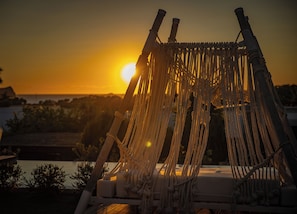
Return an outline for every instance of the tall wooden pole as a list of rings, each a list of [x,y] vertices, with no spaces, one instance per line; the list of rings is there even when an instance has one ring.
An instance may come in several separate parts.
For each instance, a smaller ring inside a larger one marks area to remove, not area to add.
[[[75,211],[75,214],[81,214],[85,211],[88,204],[90,200],[92,193],[101,174],[103,166],[107,159],[113,145],[114,139],[110,136],[117,136],[120,127],[123,119],[123,115],[127,109],[127,107],[130,102],[132,98],[138,81],[141,73],[145,71],[147,67],[148,56],[152,50],[156,43],[156,39],[158,31],[165,15],[166,11],[160,9],[155,19],[142,51],[142,54],[140,55],[136,64],[136,73],[131,80],[129,85],[127,89],[121,105],[118,112],[115,113],[115,117],[112,124],[103,146],[97,158],[94,169],[88,182],[81,196]]]
[[[180,21],[181,20],[177,18],[173,18],[172,23],[172,25],[170,35],[168,39],[168,42],[171,43],[175,43],[176,41],[176,37],[178,26]]]
[[[282,148],[292,175],[293,181],[297,187],[297,161],[295,152],[294,148],[297,143],[295,138],[290,141],[282,124],[281,119],[278,113],[277,108],[273,96],[270,91],[269,87],[268,82],[272,82],[270,74],[266,66],[265,61],[263,57],[262,52],[255,36],[252,31],[247,17],[244,16],[243,8],[236,8],[235,12],[237,16],[246,47],[249,55],[249,60],[252,65],[254,74],[255,84],[259,88],[262,98],[271,117],[271,121],[278,138],[279,144]]]

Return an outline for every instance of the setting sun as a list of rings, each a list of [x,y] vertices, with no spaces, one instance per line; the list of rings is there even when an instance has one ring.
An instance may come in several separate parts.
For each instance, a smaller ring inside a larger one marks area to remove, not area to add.
[[[130,64],[126,64],[123,68],[121,72],[121,76],[123,80],[127,83],[129,83],[132,77],[135,73],[136,65],[135,63],[128,63]]]

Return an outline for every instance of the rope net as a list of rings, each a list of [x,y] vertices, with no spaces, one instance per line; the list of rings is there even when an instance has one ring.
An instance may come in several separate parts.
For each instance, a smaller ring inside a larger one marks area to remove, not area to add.
[[[166,43],[158,45],[151,54],[146,69],[141,75],[135,97],[135,102],[125,136],[122,141],[113,136],[120,150],[120,160],[109,176],[117,174],[118,180],[121,175],[126,182],[125,188],[141,197],[146,211],[150,212],[152,199],[156,197],[160,199],[159,209],[179,207],[183,211],[191,208],[191,203],[199,194],[197,187],[197,179],[202,163],[208,140],[210,119],[211,119],[210,109],[214,106],[218,108],[223,108],[228,155],[234,181],[234,201],[241,203],[267,203],[278,195],[280,185],[290,182],[290,174],[274,129],[257,85],[245,48],[240,46],[236,43]],[[189,139],[187,143],[185,156],[178,172],[175,168],[180,161],[179,157],[183,133],[185,128],[187,113],[190,109],[191,113],[191,121]],[[173,129],[169,151],[166,158],[159,168],[156,168],[161,155],[169,126]],[[279,115],[284,114],[276,98],[275,102],[279,109]],[[152,191],[158,183],[163,183],[157,192]],[[273,86],[271,82],[271,95],[275,94]],[[268,73],[267,81],[271,80]]]

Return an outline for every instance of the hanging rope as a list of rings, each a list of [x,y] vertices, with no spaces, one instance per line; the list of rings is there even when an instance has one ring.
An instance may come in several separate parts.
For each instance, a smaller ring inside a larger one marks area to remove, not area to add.
[[[210,112],[212,105],[224,109],[225,132],[229,159],[234,179],[237,185],[234,191],[234,201],[242,203],[268,203],[273,197],[277,197],[276,191],[280,186],[282,182],[287,182],[290,177],[288,173],[286,162],[282,159],[282,150],[278,146],[277,138],[265,105],[259,97],[260,92],[254,79],[253,72],[248,59],[245,48],[233,42],[229,43],[170,43],[158,44],[150,56],[146,71],[140,78],[131,117],[125,136],[122,141],[114,137],[119,147],[121,156],[117,166],[112,170],[111,175],[124,172],[128,190],[138,194],[143,200],[143,210],[151,210],[151,202],[154,197],[153,189],[157,183],[161,183],[162,188],[158,192],[160,199],[159,210],[171,210],[177,207],[181,210],[186,212],[191,210],[191,202],[199,192],[196,191],[197,180],[193,178],[198,176],[207,144],[209,132]],[[189,139],[186,146],[186,151],[181,168],[176,172],[186,120],[189,110],[191,115]],[[167,131],[172,116],[174,118],[173,131],[168,155],[161,168],[155,171],[163,149]],[[267,181],[264,186],[261,182]]]

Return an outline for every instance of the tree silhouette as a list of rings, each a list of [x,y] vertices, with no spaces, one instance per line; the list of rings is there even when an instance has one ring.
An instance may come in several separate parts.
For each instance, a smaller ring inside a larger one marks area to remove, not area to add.
[[[297,106],[297,85],[293,85],[285,84],[287,85],[275,86],[275,88],[277,93],[280,99],[281,103],[285,106]]]
[[[0,84],[3,82],[1,76],[0,77]],[[2,71],[2,68],[0,68],[0,75]]]

